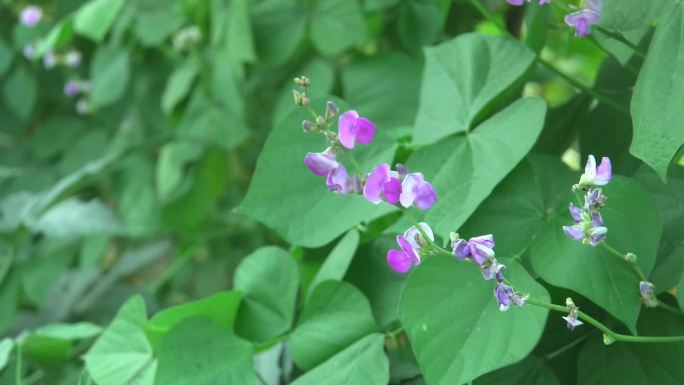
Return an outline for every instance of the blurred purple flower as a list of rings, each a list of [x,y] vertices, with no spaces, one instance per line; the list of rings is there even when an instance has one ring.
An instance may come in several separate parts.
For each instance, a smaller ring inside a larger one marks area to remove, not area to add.
[[[390,267],[397,272],[402,273],[406,273],[410,270],[412,266],[420,264],[420,258],[408,240],[399,234],[396,239],[401,249],[402,250],[396,250],[392,249],[387,252],[387,262]]]
[[[598,23],[600,20],[600,14],[596,11],[589,9],[583,9],[572,13],[565,16],[564,20],[567,25],[575,28],[575,35],[579,37],[584,37],[589,35],[591,31],[591,25]]]
[[[419,230],[414,226],[413,226],[406,231],[403,236],[410,244],[414,249],[420,249],[428,245],[430,243],[426,240],[425,240]],[[424,222],[421,222],[418,224],[430,241],[434,241],[434,235],[432,230],[428,224]]]
[[[36,58],[36,51],[35,46],[34,46],[30,44],[24,47],[22,52],[24,57],[29,60],[32,60]]]
[[[495,289],[494,288],[494,293],[498,303],[500,311],[507,311],[510,307],[511,303],[521,307],[524,305],[527,300],[528,296],[523,296],[516,292],[512,287],[507,285],[503,283],[499,283]]]
[[[79,82],[75,80],[71,80],[64,84],[64,94],[69,97],[73,97],[78,95],[80,93],[81,89]]]
[[[44,54],[43,59],[43,67],[47,70],[49,70],[53,68],[57,65],[57,58],[54,52],[53,51],[49,51]]]
[[[82,98],[77,101],[76,106],[76,112],[80,115],[85,115],[89,113],[90,113],[90,107],[86,99]]]
[[[576,306],[571,298],[566,298],[566,306],[569,312],[567,316],[560,317],[567,322],[567,327],[571,332],[578,326],[582,325],[584,323],[578,319],[579,313],[579,308]]]
[[[323,151],[325,152],[320,153],[316,153],[310,152],[306,154],[304,161],[307,167],[315,174],[319,176],[327,176],[329,172],[338,167],[339,163],[337,162],[331,147]]]
[[[602,192],[601,188],[595,188],[593,189],[589,189],[585,196],[585,202],[584,206],[585,210],[598,210],[604,207],[606,202],[607,198]]]
[[[503,270],[506,266],[500,263],[494,258],[489,259],[482,265],[481,270],[484,280],[490,280],[496,277],[496,281],[500,283],[504,281],[503,274]]]
[[[363,144],[368,144],[374,139],[375,128],[374,124],[368,119],[360,117],[355,110],[351,110],[342,114],[339,118],[338,122],[340,143],[345,147],[349,149],[353,149],[357,141]]]
[[[327,176],[326,183],[330,190],[337,193],[344,195],[349,193],[353,188],[352,182],[350,178],[344,165],[339,164],[339,166],[333,169],[329,172]]]
[[[399,179],[398,173],[390,170],[390,166],[386,163],[382,163],[375,168],[368,176],[363,190],[363,194],[366,199],[375,204],[379,204],[382,200],[383,197],[389,204],[396,204],[399,200],[402,190],[402,185]]]
[[[482,266],[486,260],[495,256],[495,253],[493,249],[495,245],[492,234],[489,234],[471,238],[467,242],[462,239],[458,239],[452,242],[452,249],[455,256],[459,259],[464,259],[468,257],[472,258],[479,266]]]
[[[41,8],[37,6],[33,5],[28,5],[22,10],[19,18],[21,23],[22,24],[28,27],[33,27],[39,23],[43,16]]]
[[[425,181],[424,177],[422,173],[410,173],[403,179],[401,195],[399,199],[400,202],[403,207],[407,208],[413,205],[422,210],[430,209],[434,204],[437,198],[436,193],[433,187],[429,182]]]
[[[585,172],[581,175],[579,184],[581,187],[600,186],[608,184],[612,177],[612,167],[610,159],[607,157],[603,157],[599,167],[596,166],[596,161],[593,155],[589,155],[585,168]]]
[[[81,65],[82,60],[82,56],[80,52],[76,51],[69,51],[64,57],[64,63],[70,68],[76,68]]]

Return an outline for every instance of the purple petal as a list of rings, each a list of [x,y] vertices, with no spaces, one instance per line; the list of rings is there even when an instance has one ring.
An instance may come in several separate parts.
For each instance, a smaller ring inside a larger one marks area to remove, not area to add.
[[[384,183],[382,188],[383,190],[383,195],[385,199],[388,203],[393,205],[399,202],[400,195],[402,191],[402,186],[401,181],[397,178],[390,178],[389,181]]]
[[[609,183],[612,177],[612,168],[610,160],[608,157],[603,157],[600,165],[598,166],[594,182],[594,184],[600,186],[605,185]]]
[[[495,295],[501,311],[507,311],[511,303],[511,299],[509,295],[509,290],[507,290],[507,285],[501,284],[496,287],[495,291]]]
[[[542,5],[550,3],[551,0],[539,0],[539,4]]]
[[[390,180],[390,169],[388,164],[384,163],[378,166],[369,174],[363,190],[363,194],[366,199],[375,204],[379,204],[382,200],[381,198],[384,184]]]
[[[356,139],[360,143],[365,144],[369,144],[373,140],[376,129],[374,125],[369,119],[363,118],[357,118],[356,121],[357,128]]]
[[[420,263],[420,258],[415,252],[408,240],[401,235],[398,235],[396,239],[403,252],[412,259],[413,263],[417,265],[418,264]]]
[[[330,190],[337,193],[344,195],[348,193],[352,190],[352,183],[344,166],[340,164],[338,167],[330,171],[327,177],[326,183]]]
[[[463,239],[459,239],[459,240],[452,242],[452,249],[455,256],[459,259],[463,259],[467,258],[470,254],[470,251],[468,243],[464,240]]]
[[[607,237],[607,228],[605,227],[595,227],[590,230],[590,237],[589,242],[591,246],[596,246]]]
[[[523,5],[525,0],[506,0],[509,4],[515,6],[519,6]]]
[[[482,244],[476,243],[471,240],[469,243],[470,253],[473,259],[478,265],[482,266],[486,260],[495,256],[494,250]]]
[[[410,270],[413,265],[411,258],[404,253],[400,251],[392,249],[388,251],[387,256],[387,262],[390,267],[395,271],[402,274],[406,273]]]
[[[578,11],[565,16],[565,23],[576,28],[576,36],[587,36],[590,31],[590,25],[598,23],[600,19],[600,15],[592,10],[586,9]],[[595,159],[593,165],[595,172]],[[589,166],[589,163],[586,165]]]
[[[403,207],[407,208],[412,205],[416,198],[416,190],[417,186],[423,182],[422,174],[416,173],[406,175],[402,183],[402,192],[400,196],[400,202]]]
[[[423,247],[427,242],[423,238],[421,234],[414,225],[405,232],[403,236],[409,243],[413,249],[419,249]],[[431,241],[434,241],[434,235],[432,230],[428,224],[424,222],[420,222],[419,224],[421,228]]]
[[[584,323],[583,322],[573,317],[569,316],[563,316],[565,317],[561,317],[567,322],[567,328],[571,331],[572,331],[578,326],[582,325]]]
[[[427,210],[431,208],[437,200],[436,193],[432,185],[428,182],[424,182],[418,186],[417,185],[415,200],[414,202],[415,206],[421,210]]]
[[[571,239],[575,240],[579,240],[583,239],[584,235],[583,229],[583,225],[581,224],[582,223],[571,226],[563,226],[563,230]]]
[[[586,175],[592,179],[595,177],[596,173],[596,164],[595,157],[592,155],[588,155],[587,164],[586,162],[585,169],[585,175]],[[575,15],[573,14],[566,16],[566,21],[569,16]]]
[[[315,174],[321,176],[326,176],[332,170],[338,167],[339,165],[334,156],[323,153],[318,153],[308,152],[304,160],[307,167]]]
[[[42,9],[34,5],[29,5],[23,9],[20,15],[20,22],[24,25],[28,27],[33,27],[39,23],[42,18]]]
[[[599,212],[595,211],[590,214],[591,221],[593,226],[596,227],[601,227],[603,226],[603,222],[601,214]]]
[[[588,9],[600,14],[603,8],[603,5],[602,0],[588,0],[587,5]]]
[[[483,235],[471,238],[470,239],[469,241],[472,242],[485,246],[492,249],[496,246],[495,245],[494,239],[492,234],[485,234],[487,235]]]
[[[358,112],[351,110],[344,113],[339,117],[338,122],[338,133],[341,144],[345,147],[349,149],[353,149],[355,145],[356,138],[357,132],[357,126],[356,122],[359,117]]]
[[[569,208],[570,213],[575,223],[578,223],[582,221],[582,209],[579,208],[572,203],[570,203]]]

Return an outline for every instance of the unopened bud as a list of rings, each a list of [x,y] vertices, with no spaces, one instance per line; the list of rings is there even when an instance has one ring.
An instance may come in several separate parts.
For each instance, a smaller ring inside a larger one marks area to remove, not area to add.
[[[294,80],[295,84],[296,84],[301,87],[304,88],[308,87],[310,84],[310,80],[305,76],[299,76],[301,77],[296,77]]]
[[[603,334],[603,344],[607,346],[612,344],[616,341],[614,337],[607,334]]]
[[[295,105],[298,106],[302,106],[302,98],[303,94],[300,92],[296,90],[292,90],[293,94],[293,100]]]
[[[301,98],[301,105],[304,107],[308,107],[310,104],[310,100],[304,93]]]
[[[570,310],[571,310],[577,307],[575,305],[573,300],[569,297],[567,298],[566,299],[566,307]]]
[[[624,259],[629,262],[632,263],[636,263],[637,259],[637,257],[634,253],[628,252],[628,253],[624,255]]]
[[[455,232],[451,232],[450,235],[450,240],[451,242],[455,242],[459,240],[460,238],[459,234]]]
[[[338,140],[337,136],[334,132],[328,131],[326,131],[325,134],[326,137],[329,142],[334,143]]]
[[[326,105],[326,109],[325,116],[326,120],[334,118],[339,112],[339,110],[335,103],[331,101],[328,101]]]
[[[315,126],[314,125],[311,121],[307,120],[303,120],[302,123],[302,127],[304,132],[307,133],[313,132],[315,130]]]
[[[321,116],[317,116],[316,119],[316,125],[320,128],[325,128],[327,125],[326,119],[325,118]]]

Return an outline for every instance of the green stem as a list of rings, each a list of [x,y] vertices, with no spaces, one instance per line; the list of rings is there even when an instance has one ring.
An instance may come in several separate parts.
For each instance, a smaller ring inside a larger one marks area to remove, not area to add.
[[[351,151],[345,150],[344,151],[344,152],[347,157],[354,168],[359,175],[359,177],[361,177],[365,175],[365,174]]]
[[[635,336],[616,333],[602,323],[583,312],[578,311],[578,318],[593,326],[616,341],[622,342],[639,343],[669,343],[684,342],[684,336],[670,336],[666,337],[654,336]],[[526,303],[532,305],[563,313],[568,313],[567,307],[543,302],[529,298]]]
[[[619,251],[608,244],[604,241],[605,242],[601,242],[601,246],[606,250],[613,256],[620,260],[629,264],[632,269],[637,275],[641,281],[647,281],[645,274],[644,274],[636,263],[637,262],[632,262],[625,259],[624,254],[619,252]]]
[[[427,235],[419,223],[411,213],[408,209],[403,209],[404,215],[410,220],[414,227],[418,230],[421,235],[426,241],[432,250],[438,250],[446,252],[446,250],[436,245]]]
[[[404,332],[404,328],[400,326],[399,328],[389,331],[385,332],[386,336],[390,338],[395,338],[395,337],[403,332]]]

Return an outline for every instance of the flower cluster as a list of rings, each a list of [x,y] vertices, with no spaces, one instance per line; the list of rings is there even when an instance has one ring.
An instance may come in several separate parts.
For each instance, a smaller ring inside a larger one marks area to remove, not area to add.
[[[567,25],[575,28],[575,35],[579,37],[584,37],[589,35],[591,31],[591,25],[597,24],[600,20],[600,13],[603,7],[601,0],[587,0],[584,7],[581,9],[565,16],[564,20]]]
[[[584,174],[581,175],[579,183],[573,187],[573,191],[585,190],[584,203],[582,208],[576,206],[571,202],[569,206],[569,210],[574,222],[573,226],[564,226],[563,229],[566,235],[575,240],[581,240],[585,243],[595,247],[607,237],[607,229],[604,225],[600,210],[605,204],[607,197],[603,194],[602,189],[596,186],[603,186],[609,183],[612,177],[612,168],[609,158],[603,157],[601,164],[597,167],[595,159],[593,155],[589,154]]]
[[[578,319],[579,315],[579,309],[574,303],[572,299],[568,297],[566,300],[566,306],[569,312],[567,316],[562,317],[567,323],[567,327],[571,332],[578,326],[582,325],[584,323]]]
[[[400,247],[400,250],[389,250],[387,254],[387,262],[390,267],[397,272],[403,274],[408,272],[415,265],[421,264],[421,252],[429,246],[430,242],[434,241],[434,236],[431,228],[426,223],[422,222],[418,224],[422,230],[419,230],[414,226],[410,228],[402,235],[398,235],[396,239]],[[429,241],[424,238],[422,234],[425,234],[429,239]]]
[[[315,121],[304,120],[301,126],[306,133],[320,132],[325,136],[329,145],[323,152],[308,152],[304,159],[305,165],[316,175],[325,177],[327,187],[333,192],[344,195],[351,193],[361,194],[370,202],[378,204],[384,201],[393,205],[401,204],[405,209],[414,206],[422,210],[426,210],[432,207],[437,199],[435,190],[421,173],[410,173],[404,165],[398,164],[394,172],[387,163],[382,163],[365,175],[358,173],[351,176],[343,163],[338,160],[338,154],[345,153],[353,161],[353,156],[350,151],[358,144],[366,145],[371,143],[375,136],[376,128],[372,121],[359,115],[355,110],[346,111],[337,117],[338,133],[329,130],[339,113],[338,107],[332,102],[327,102],[325,115],[320,116],[314,113]],[[294,80],[300,89],[293,90],[294,103],[301,107],[310,108],[310,101],[306,93],[311,81],[305,77],[299,77]],[[358,168],[356,161],[351,162]]]

